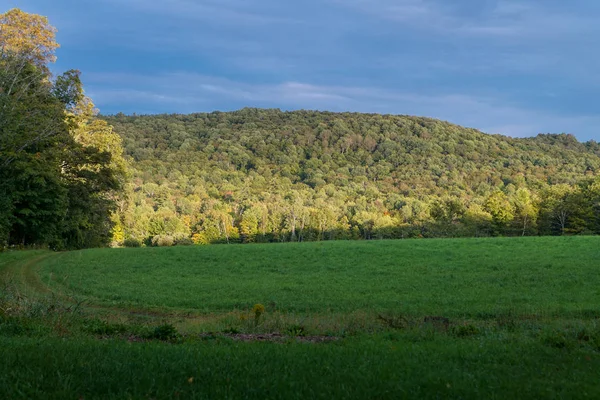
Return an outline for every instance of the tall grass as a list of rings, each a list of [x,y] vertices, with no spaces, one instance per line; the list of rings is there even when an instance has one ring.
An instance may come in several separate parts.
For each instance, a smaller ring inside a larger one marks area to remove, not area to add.
[[[459,398],[466,399],[599,398],[600,394],[596,373],[600,367],[600,357],[596,354],[589,356],[581,352],[553,348],[532,340],[507,341],[502,338],[491,338],[485,341],[441,337],[413,342],[399,341],[388,338],[361,338],[334,344],[266,343],[242,343],[219,339],[192,344],[175,345],[159,343],[132,344],[120,341],[67,341],[55,339],[37,340],[0,337],[0,398],[21,399],[37,398],[52,399],[78,398],[93,399],[152,398],[156,399],[191,398],[304,399],[308,398],[337,399]]]

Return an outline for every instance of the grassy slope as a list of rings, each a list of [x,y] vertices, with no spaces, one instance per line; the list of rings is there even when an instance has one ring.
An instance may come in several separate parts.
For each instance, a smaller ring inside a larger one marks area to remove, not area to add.
[[[167,307],[205,312],[219,312],[247,308],[258,302],[282,311],[309,312],[349,312],[357,310],[393,311],[410,315],[444,315],[452,317],[484,317],[488,313],[513,312],[520,314],[575,314],[597,311],[600,300],[600,275],[596,272],[600,258],[600,238],[596,237],[529,238],[347,242],[333,242],[275,245],[189,247],[184,248],[104,249],[65,253],[42,262],[43,279],[62,290],[108,305],[123,304],[141,307]]]
[[[600,368],[600,334],[597,266],[600,259],[599,237],[569,237],[561,238],[489,239],[316,243],[304,244],[101,250],[55,254],[41,253],[12,253],[0,255],[0,269],[44,296],[39,280],[32,278],[38,267],[42,277],[55,291],[88,298],[89,305],[144,307],[153,306],[222,314],[260,302],[275,302],[277,308],[322,318],[351,315],[361,308],[369,315],[387,311],[421,321],[424,314],[448,315],[456,325],[447,331],[418,323],[401,329],[364,324],[334,343],[309,344],[290,339],[282,343],[241,343],[222,336],[190,336],[178,343],[145,342],[133,344],[116,336],[102,340],[73,326],[86,326],[89,316],[49,315],[50,326],[18,328],[17,324],[35,321],[28,317],[0,319],[0,398],[442,398],[600,398],[597,372]],[[507,313],[521,318],[502,319]],[[273,313],[268,305],[265,320]],[[375,317],[362,322],[376,324]],[[545,316],[531,319],[532,312]]]

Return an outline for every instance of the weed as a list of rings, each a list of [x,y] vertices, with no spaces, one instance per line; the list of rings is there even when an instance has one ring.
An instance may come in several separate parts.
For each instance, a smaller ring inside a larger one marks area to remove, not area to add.
[[[306,330],[304,326],[300,325],[294,325],[296,324],[289,326],[286,330],[286,334],[290,336],[305,336],[306,334]]]
[[[150,339],[154,339],[162,341],[175,341],[180,338],[180,336],[176,328],[171,324],[163,324],[156,327],[147,334],[144,338]]]
[[[257,303],[259,304],[255,304],[252,309],[252,313],[254,314],[254,321],[256,325],[258,324],[261,317],[265,311],[265,307],[263,304]]]
[[[469,323],[465,323],[465,324],[453,327],[453,333],[455,336],[463,338],[478,335],[480,332],[479,328]]]
[[[409,321],[406,317],[402,316],[393,315],[389,316],[378,314],[377,319],[381,322],[386,326],[392,329],[406,329],[409,325]]]
[[[584,343],[588,345],[593,349],[600,352],[600,329],[597,328],[593,329],[585,327],[576,332],[576,339],[579,341]]]
[[[444,317],[440,316],[426,316],[423,320],[423,324],[427,326],[429,326],[437,330],[444,331],[448,330],[449,326],[450,326],[450,322],[449,318]]]

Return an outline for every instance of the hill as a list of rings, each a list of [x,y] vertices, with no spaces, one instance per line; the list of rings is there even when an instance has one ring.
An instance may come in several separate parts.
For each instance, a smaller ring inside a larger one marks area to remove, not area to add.
[[[317,240],[324,239],[422,236],[468,236],[546,234],[598,231],[595,207],[600,190],[593,180],[600,170],[600,147],[596,142],[580,143],[571,134],[543,135],[524,139],[488,134],[429,118],[371,114],[243,109],[238,111],[180,115],[126,116],[122,114],[104,117],[122,137],[125,150],[132,160],[133,180],[129,188],[129,202],[121,204],[119,226],[123,237],[139,240],[163,239],[165,244],[190,237],[196,242]]]

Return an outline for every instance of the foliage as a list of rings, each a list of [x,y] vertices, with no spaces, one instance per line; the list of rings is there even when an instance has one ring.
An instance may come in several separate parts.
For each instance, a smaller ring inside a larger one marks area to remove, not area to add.
[[[55,39],[56,29],[50,25],[47,18],[39,15],[27,13],[15,8],[3,14],[0,14],[0,47],[1,53],[21,53],[25,59],[40,68],[46,68],[47,64],[55,61],[56,59],[54,52],[59,46]]]
[[[120,214],[126,235],[146,238],[158,234],[185,234],[198,244],[212,243],[305,241],[418,237],[506,236],[598,232],[598,212],[591,212],[598,197],[599,146],[593,142],[580,143],[570,135],[540,135],[534,138],[520,139],[485,134],[433,119],[403,116],[305,111],[286,112],[248,108],[239,111],[180,115],[126,116],[122,114],[103,117],[123,139],[125,154],[131,157],[133,176],[127,188],[128,198]],[[561,203],[553,200],[556,188],[565,186],[574,192],[573,199],[565,203],[564,230],[556,226]],[[584,192],[579,187],[596,188]]]
[[[134,248],[141,247],[142,245],[142,244],[138,239],[130,238],[124,240],[123,245],[125,247]]]
[[[84,96],[78,71],[69,71],[53,80],[47,64],[54,61],[54,49],[58,47],[54,39],[55,29],[49,25],[46,18],[14,9],[0,16],[0,152],[0,249],[7,245],[32,246],[48,245],[54,249],[104,246],[111,242],[113,222],[111,218],[124,179],[126,166],[121,154],[120,139],[105,122],[96,118],[91,101]]]
[[[157,235],[152,238],[152,246],[167,247],[172,246],[176,243],[173,237],[168,235]]]
[[[146,335],[146,338],[151,339],[155,339],[163,341],[171,341],[175,340],[180,336],[177,330],[172,324],[163,324],[156,327]]]

